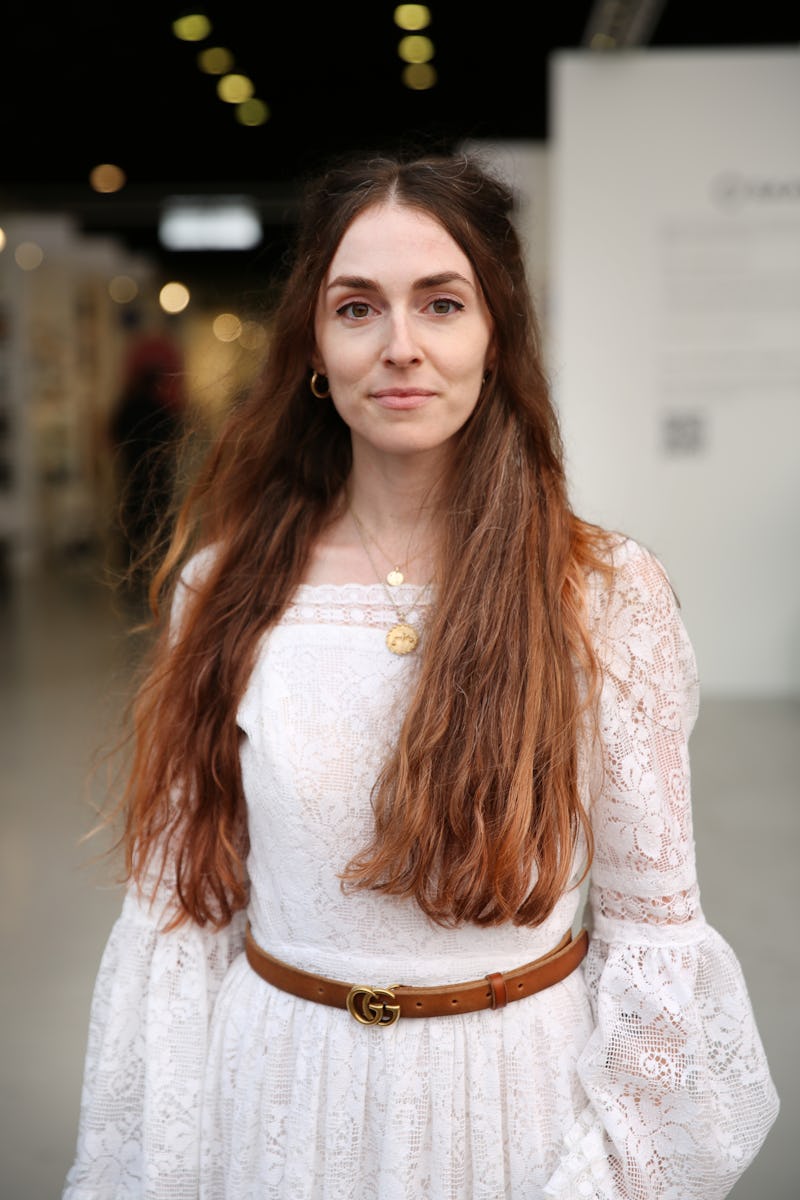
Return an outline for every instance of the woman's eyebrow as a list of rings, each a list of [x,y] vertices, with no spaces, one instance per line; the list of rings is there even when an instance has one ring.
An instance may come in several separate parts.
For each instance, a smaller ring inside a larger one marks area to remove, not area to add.
[[[340,275],[331,280],[327,285],[327,291],[336,287],[344,287],[357,290],[378,290],[378,286],[377,282],[361,276],[352,276]]]
[[[465,277],[456,271],[447,271],[423,277],[413,282],[412,286],[413,290],[422,290],[433,287],[440,287],[455,282],[462,283],[474,290],[474,285]],[[327,284],[327,290],[339,287],[343,287],[358,290],[380,290],[379,282],[360,276],[338,275]]]
[[[425,289],[445,286],[451,283],[462,283],[474,290],[474,286],[471,281],[458,272],[454,271],[446,271],[433,275],[424,277],[416,281],[413,285],[415,290],[421,290]]]

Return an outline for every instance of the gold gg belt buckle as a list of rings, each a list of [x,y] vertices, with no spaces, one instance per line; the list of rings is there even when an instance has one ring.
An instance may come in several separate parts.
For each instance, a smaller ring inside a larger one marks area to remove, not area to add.
[[[397,1021],[400,1015],[400,1005],[386,1002],[396,1000],[394,992],[391,988],[374,988],[364,985],[353,985],[347,997],[346,1004],[348,1012],[361,1024],[372,1026],[388,1026]]]

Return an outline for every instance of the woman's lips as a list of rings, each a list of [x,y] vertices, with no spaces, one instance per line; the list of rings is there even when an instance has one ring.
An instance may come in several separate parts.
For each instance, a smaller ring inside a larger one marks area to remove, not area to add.
[[[372,399],[380,406],[388,409],[401,410],[408,410],[420,407],[427,403],[435,393],[418,389],[397,388],[393,389],[382,389],[372,393]]]

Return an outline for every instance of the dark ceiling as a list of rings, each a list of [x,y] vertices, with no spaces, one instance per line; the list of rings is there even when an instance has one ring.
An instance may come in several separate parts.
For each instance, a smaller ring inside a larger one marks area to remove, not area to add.
[[[9,4],[0,23],[0,209],[70,211],[87,233],[112,234],[133,250],[167,260],[156,235],[161,201],[173,194],[246,193],[261,207],[266,239],[260,250],[183,256],[183,265],[220,274],[252,267],[263,273],[271,256],[280,253],[291,219],[297,180],[331,154],[355,148],[390,148],[410,142],[443,148],[467,139],[546,140],[548,133],[548,63],[553,50],[587,48],[592,31],[618,36],[618,43],[665,48],[800,46],[800,14],[796,5],[777,0],[739,6],[717,0],[566,0],[550,5],[429,3],[437,86],[416,92],[403,86],[393,3],[278,5],[247,0],[202,4],[213,30],[202,44],[178,41],[171,22],[189,10],[180,4],[131,5],[115,0],[74,5]],[[235,69],[251,75],[272,116],[261,128],[237,125],[232,108],[217,98],[215,79],[197,69],[198,50],[207,45],[224,45],[235,55]],[[119,163],[129,180],[120,192],[99,197],[89,187],[88,174],[97,162]]]

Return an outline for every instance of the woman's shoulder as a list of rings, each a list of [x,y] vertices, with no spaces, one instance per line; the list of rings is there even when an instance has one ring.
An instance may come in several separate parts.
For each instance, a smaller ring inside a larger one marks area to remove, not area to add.
[[[599,660],[606,674],[629,686],[634,678],[640,679],[645,692],[650,698],[644,708],[658,707],[653,699],[656,694],[687,697],[681,721],[696,711],[698,679],[694,650],[684,622],[679,598],[663,560],[652,548],[629,536],[618,535],[609,537],[607,555],[602,568],[593,572],[589,590],[589,626]]]
[[[641,601],[662,596],[668,593],[677,604],[677,598],[666,565],[658,553],[639,540],[625,533],[609,530],[600,538],[597,564],[589,575],[590,592],[595,606],[603,607],[616,599],[626,598],[630,604],[638,594]]]
[[[597,563],[588,575],[586,602],[589,627],[601,640],[632,636],[636,633],[682,627],[683,623],[680,599],[662,557],[651,547],[631,536],[611,532],[603,540]]]
[[[194,551],[186,561],[178,574],[170,608],[170,624],[173,630],[177,630],[180,626],[188,605],[194,597],[198,595],[213,569],[218,557],[218,547],[213,544],[209,544]]]
[[[196,592],[208,577],[218,557],[219,549],[216,544],[208,544],[194,551],[184,564],[179,574],[177,586],[178,590],[184,589],[191,592]]]

